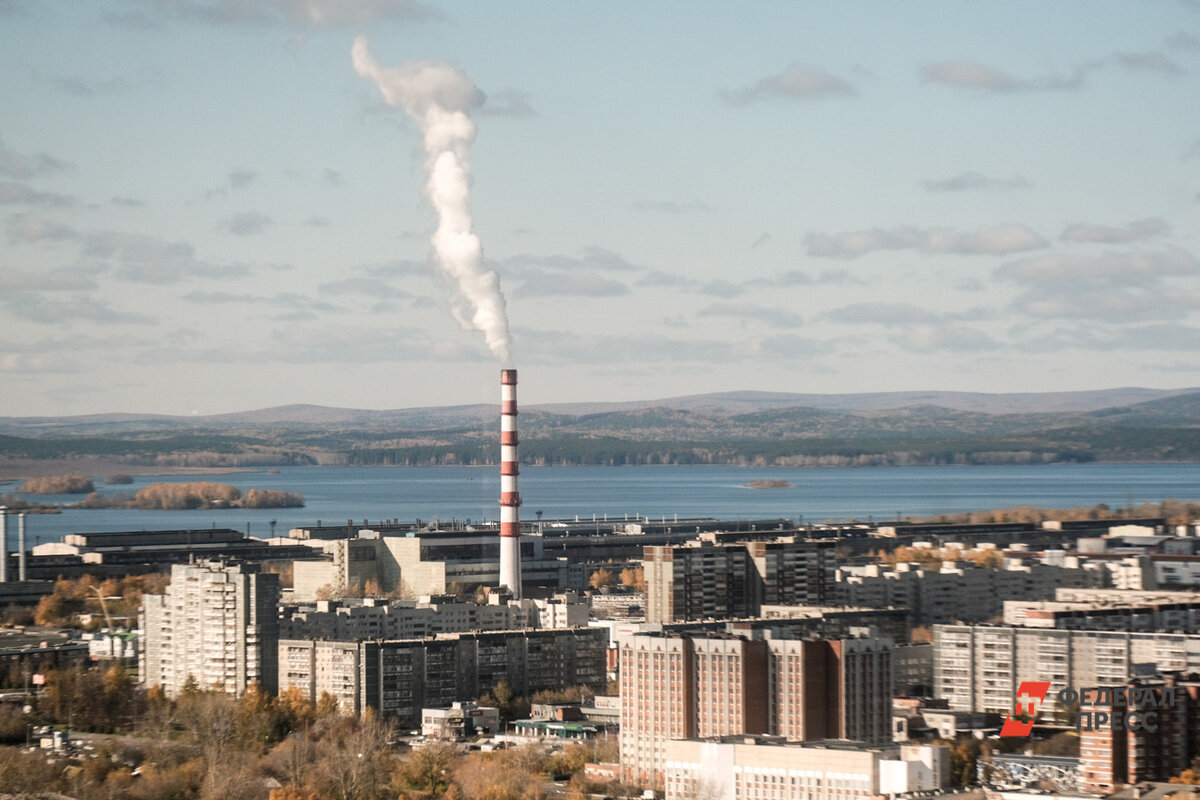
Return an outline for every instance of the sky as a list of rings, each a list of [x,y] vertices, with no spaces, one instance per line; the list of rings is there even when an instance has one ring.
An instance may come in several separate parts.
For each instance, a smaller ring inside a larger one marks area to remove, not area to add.
[[[128,412],[212,414],[298,403],[384,409],[497,401],[499,363],[481,332],[460,325],[462,292],[430,242],[446,211],[428,193],[427,121],[357,67],[351,53],[358,36],[379,70],[444,70],[463,83],[464,138],[453,146],[464,180],[457,224],[483,248],[478,275],[497,274],[523,402],[619,401],[737,390],[832,393],[919,390],[1014,392],[1200,385],[1200,1],[933,2],[622,2],[367,0],[0,0],[0,417]]]

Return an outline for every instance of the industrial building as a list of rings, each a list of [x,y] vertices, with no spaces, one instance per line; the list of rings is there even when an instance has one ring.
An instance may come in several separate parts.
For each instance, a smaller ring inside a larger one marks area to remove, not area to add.
[[[372,581],[384,592],[396,592],[409,597],[445,594],[456,587],[499,586],[501,545],[496,529],[451,531],[429,530],[410,531],[402,536],[387,536],[373,530],[360,530],[354,538],[327,541],[328,560],[297,562],[294,571],[294,597],[298,600],[314,600],[323,589],[337,596],[354,586],[361,587]],[[545,555],[543,537],[525,536],[519,539],[523,579],[526,584],[556,590],[584,587],[585,579],[581,566],[559,557]]]

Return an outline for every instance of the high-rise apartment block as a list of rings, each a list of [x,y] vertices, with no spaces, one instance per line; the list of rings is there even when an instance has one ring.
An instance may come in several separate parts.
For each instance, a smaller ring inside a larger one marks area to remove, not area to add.
[[[756,616],[763,605],[834,605],[836,600],[835,542],[827,540],[799,540],[789,537],[775,541],[720,544],[702,534],[699,541],[683,546],[647,546],[644,551],[648,622],[661,623],[679,620],[718,619]]]
[[[742,637],[731,635],[641,634],[625,638],[621,646],[621,761],[624,781],[642,785],[661,786],[669,740],[744,734],[771,734],[793,741],[833,738],[859,740],[876,746],[889,743],[892,696],[891,640],[875,638],[816,641]]]
[[[1044,600],[1053,598],[1058,587],[1089,587],[1106,585],[1109,573],[1099,567],[1088,568],[1075,558],[1065,559],[1062,564],[1043,561],[1006,558],[1000,567],[978,566],[968,561],[947,561],[938,569],[928,570],[916,563],[900,563],[890,567],[877,563],[837,568],[838,598],[842,604],[869,607],[896,607],[909,609],[914,624],[937,624],[955,621],[982,622],[1003,613],[1005,600]]]
[[[1049,680],[1048,698],[1067,688],[1122,685],[1137,674],[1174,672],[1189,673],[1200,672],[1200,635],[1192,634],[1065,630],[985,625],[935,625],[934,630],[934,696],[948,700],[951,709],[1004,714],[1012,709],[1016,690],[1022,680]],[[1048,704],[1043,713],[1050,713],[1055,708]]]
[[[519,695],[530,696],[533,692],[583,686],[602,693],[606,684],[607,632],[602,628],[549,629],[443,634],[432,638],[397,640],[334,641],[313,639],[286,639],[279,641],[280,689],[298,688],[314,703],[324,692],[333,695],[344,710],[360,714],[369,708],[408,727],[420,726],[422,708],[447,706],[464,699],[477,698],[503,680]]]
[[[172,566],[171,581],[164,595],[144,595],[141,614],[142,646],[139,662],[141,681],[146,686],[160,685],[170,697],[178,694],[191,679],[196,686],[240,695],[254,682],[271,691],[277,690],[278,620],[279,583],[277,575],[259,572],[255,566],[214,561]]]

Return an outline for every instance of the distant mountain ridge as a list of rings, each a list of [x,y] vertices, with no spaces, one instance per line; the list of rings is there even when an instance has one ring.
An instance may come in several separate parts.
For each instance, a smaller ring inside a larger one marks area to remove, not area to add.
[[[1106,409],[1122,409],[1151,401],[1200,394],[1200,388],[1165,390],[1127,387],[1101,390],[1034,393],[982,393],[943,391],[921,391],[839,394],[740,391],[681,396],[648,401],[550,403],[523,405],[521,411],[571,416],[622,413],[651,409],[668,409],[718,415],[741,415],[800,408],[839,412],[890,411],[922,406],[987,414],[1028,414],[1100,411]],[[0,417],[0,431],[16,434],[108,432],[162,428],[220,428],[267,424],[300,425],[344,425],[434,427],[462,425],[492,419],[498,414],[498,403],[377,410],[331,407],[312,404],[293,404],[256,410],[209,415],[177,415],[118,413],[52,417]]]
[[[1066,461],[1200,461],[1200,391],[1125,388],[1090,392],[998,394],[947,392],[898,392],[852,395],[831,395],[737,392],[679,397],[650,402],[544,404],[521,408],[521,454],[524,461],[542,464],[744,464],[801,466],[1054,463]],[[344,409],[298,404],[254,411],[206,416],[107,414],[66,417],[0,418],[0,466],[21,475],[21,464],[103,459],[114,465],[134,467],[220,468],[302,464],[494,464],[498,457],[498,405],[482,404],[390,410]]]

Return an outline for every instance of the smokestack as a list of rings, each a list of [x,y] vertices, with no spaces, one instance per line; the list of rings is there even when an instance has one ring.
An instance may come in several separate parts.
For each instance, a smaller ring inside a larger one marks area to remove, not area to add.
[[[7,522],[8,512],[7,507],[0,506],[0,583],[6,583],[8,580],[8,539]]]
[[[515,599],[521,599],[520,531],[519,512],[520,500],[518,484],[519,468],[516,385],[518,372],[514,369],[501,369],[501,479],[500,520],[500,584],[510,590]]]
[[[26,515],[24,511],[18,514],[18,580],[23,582],[27,580],[27,568],[26,551],[27,547],[26,532]]]

